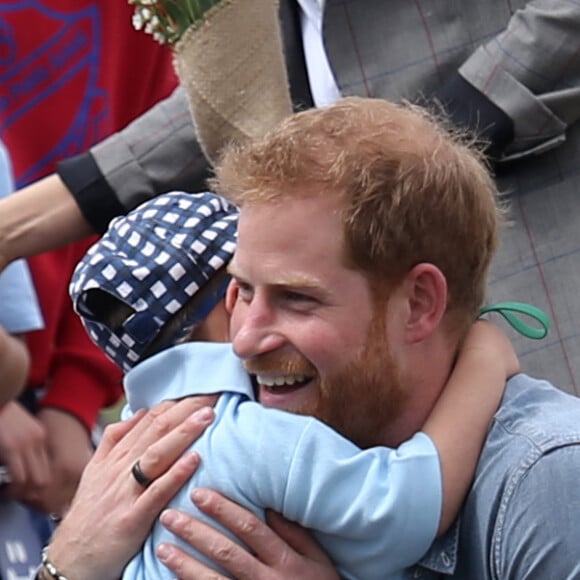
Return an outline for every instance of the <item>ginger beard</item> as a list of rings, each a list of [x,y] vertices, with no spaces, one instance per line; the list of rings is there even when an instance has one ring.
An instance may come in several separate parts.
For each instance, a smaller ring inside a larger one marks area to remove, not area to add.
[[[305,358],[299,355],[290,359],[281,357],[275,353],[268,353],[244,362],[247,371],[253,374],[269,372],[310,376],[314,376],[317,383],[318,399],[298,407],[284,409],[290,412],[316,417],[362,448],[366,448],[380,444],[382,434],[389,423],[400,414],[406,400],[406,390],[403,384],[402,374],[388,347],[385,337],[383,316],[376,315],[371,323],[365,344],[359,354],[341,370],[331,375],[325,376],[318,375],[313,365]]]

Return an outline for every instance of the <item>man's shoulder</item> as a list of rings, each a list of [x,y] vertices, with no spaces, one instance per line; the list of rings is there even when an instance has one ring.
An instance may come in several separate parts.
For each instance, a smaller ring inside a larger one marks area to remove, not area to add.
[[[495,416],[480,457],[473,485],[464,504],[459,521],[443,536],[437,540],[422,562],[422,566],[433,573],[443,573],[472,580],[479,580],[501,577],[525,577],[521,570],[526,569],[528,553],[524,546],[540,543],[557,527],[564,530],[565,524],[561,512],[562,496],[572,503],[580,501],[580,489],[577,484],[577,474],[580,467],[580,399],[558,389],[548,382],[520,374],[508,381],[502,403]],[[566,541],[561,542],[562,555],[558,558],[564,570],[568,564],[564,552],[577,538],[575,521],[571,527],[565,529]],[[521,571],[513,575],[503,574],[509,562],[514,566],[520,565]],[[551,569],[555,559],[546,558]],[[518,550],[518,545],[524,553],[524,557]],[[572,577],[566,574],[557,577]]]
[[[503,442],[503,447],[523,446],[529,449],[533,448],[539,453],[544,453],[555,447],[565,444],[573,444],[580,443],[580,399],[559,389],[547,381],[533,378],[524,374],[519,374],[508,381],[502,402],[495,416],[486,445],[486,449],[499,440]]]
[[[570,564],[565,551],[579,539],[575,522],[570,526],[562,512],[562,496],[574,503],[580,500],[580,491],[577,484],[577,474],[580,467],[580,399],[564,392],[546,381],[534,379],[522,374],[508,381],[501,405],[494,419],[478,464],[474,483],[461,514],[460,534],[458,558],[459,570],[458,577],[467,577],[465,570],[481,568],[482,574],[476,578],[503,577],[525,577],[524,570],[536,570],[539,565],[554,571],[567,570]],[[531,555],[541,549],[540,544],[548,542],[555,529],[559,529],[563,535],[557,551],[558,557],[544,556],[535,563],[530,561]],[[492,560],[495,576],[487,570]],[[507,574],[508,569],[518,571]],[[557,577],[573,577],[566,574]]]
[[[557,458],[556,450],[574,447],[574,461],[562,461],[562,468],[553,476],[564,481],[568,476],[568,471],[580,469],[580,399],[566,393],[544,380],[539,380],[520,373],[508,381],[502,402],[494,418],[481,454],[476,473],[476,481],[470,495],[478,504],[482,500],[497,505],[493,499],[502,496],[504,502],[524,478],[534,478],[534,473],[542,469],[543,459],[549,455]]]

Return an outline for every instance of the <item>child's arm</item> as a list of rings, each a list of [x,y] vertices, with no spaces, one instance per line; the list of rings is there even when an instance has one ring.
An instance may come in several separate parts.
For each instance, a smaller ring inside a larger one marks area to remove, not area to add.
[[[462,347],[457,362],[445,388],[425,424],[422,430],[432,438],[439,452],[443,485],[443,507],[438,533],[443,533],[456,517],[471,484],[479,456],[485,440],[490,422],[498,407],[504,391],[506,379],[519,371],[519,362],[509,340],[496,326],[484,321],[478,321],[472,327]]]
[[[6,332],[7,331],[0,325],[0,385],[2,386],[0,392],[0,406],[17,396],[22,389],[27,378],[30,364],[28,351],[24,340],[17,337]]]

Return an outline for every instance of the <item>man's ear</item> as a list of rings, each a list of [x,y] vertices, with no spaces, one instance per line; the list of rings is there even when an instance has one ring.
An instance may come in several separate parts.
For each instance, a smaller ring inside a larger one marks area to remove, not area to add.
[[[405,335],[408,342],[412,343],[419,342],[430,336],[438,326],[446,310],[448,293],[446,279],[442,272],[435,265],[428,263],[420,263],[410,270],[403,283],[407,305],[407,316],[405,322]]]
[[[235,302],[236,302],[238,293],[238,287],[236,282],[232,279],[229,283],[226,291],[225,300],[225,306],[227,313],[231,316]]]

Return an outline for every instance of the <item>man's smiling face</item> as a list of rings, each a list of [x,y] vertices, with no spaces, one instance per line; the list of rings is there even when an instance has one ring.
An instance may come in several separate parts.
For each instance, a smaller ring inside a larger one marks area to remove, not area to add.
[[[403,398],[394,361],[388,350],[384,329],[384,312],[375,312],[368,282],[362,273],[345,266],[341,215],[336,201],[326,196],[285,197],[275,203],[244,204],[239,223],[237,249],[230,268],[234,281],[229,292],[229,302],[232,313],[231,334],[234,349],[258,384],[260,402],[266,406],[317,416],[361,445],[371,445],[376,441],[380,427],[396,412]]]

